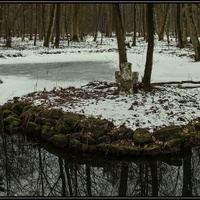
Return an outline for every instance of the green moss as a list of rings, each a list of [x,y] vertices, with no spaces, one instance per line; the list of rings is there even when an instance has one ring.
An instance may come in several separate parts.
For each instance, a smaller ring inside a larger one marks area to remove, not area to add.
[[[154,142],[153,141],[151,135],[147,129],[143,128],[140,128],[136,129],[133,136],[133,140],[136,145],[142,145],[150,143]]]
[[[69,133],[74,131],[77,125],[81,118],[78,114],[73,113],[69,112],[66,112],[58,121],[56,125],[56,129],[58,132],[65,133]]]
[[[143,148],[142,151],[143,153],[142,154],[146,156],[157,156],[162,154],[162,149],[160,145],[154,144],[150,144],[152,145],[148,145],[148,146]]]
[[[85,144],[92,145],[96,143],[95,139],[91,136],[93,136],[93,134],[89,132],[87,133],[81,133],[80,136],[80,141]]]
[[[29,106],[30,106],[30,103],[22,101],[20,101],[16,103],[12,106],[12,110],[16,115],[20,116],[24,108],[24,107]]]
[[[7,110],[12,110],[13,103],[9,102],[8,102],[4,104],[1,108],[2,111]]]
[[[125,146],[110,144],[99,144],[97,145],[96,145],[98,152],[103,153],[105,153],[107,157],[107,155],[126,156],[124,155],[129,156],[136,156],[140,155],[140,148],[135,146]]]
[[[82,148],[82,144],[79,140],[75,139],[71,139],[69,142],[69,148],[72,149],[77,150],[81,150]]]
[[[100,137],[97,139],[96,145],[97,144],[110,144],[111,142],[111,140],[109,136],[105,135]]]
[[[89,132],[93,133],[94,140],[95,139],[96,139],[106,134],[111,131],[114,126],[115,125],[111,122],[107,120],[103,119],[96,118],[90,117],[86,119],[81,121],[79,127],[80,128],[82,132]]]
[[[17,130],[18,126],[20,122],[20,120],[14,115],[10,115],[4,119],[4,126],[9,133],[15,133]]]
[[[17,127],[20,121],[18,117],[15,115],[10,115],[4,119],[4,124],[5,126],[10,125],[14,127]]]
[[[55,146],[59,148],[61,148],[65,147],[69,145],[70,135],[60,134],[57,134],[53,135],[50,139],[50,140],[53,144]]]
[[[200,143],[200,131],[199,131],[194,135],[193,136],[191,140],[193,144],[195,144],[199,145]]]
[[[110,135],[111,135],[113,140],[117,140],[128,139],[133,139],[134,130],[133,132],[133,130],[122,125],[123,126],[121,126],[118,128],[113,129],[109,134]]]
[[[194,124],[196,130],[199,131],[200,131],[200,122],[198,122]]]
[[[22,112],[20,117],[22,118],[20,119],[24,119],[28,116],[34,116],[34,118],[36,114],[37,115],[42,112],[44,108],[41,106],[28,106],[24,108],[23,112]]]
[[[64,115],[64,112],[60,109],[49,109],[51,110],[47,110],[41,115],[45,117],[45,118],[58,120],[59,119]]]
[[[36,123],[32,122],[28,122],[25,129],[26,134],[31,135],[36,135],[34,134],[38,135],[42,132],[41,131],[40,125],[39,127]]]
[[[175,139],[170,140],[166,142],[165,141],[164,147],[163,149],[165,154],[172,154],[177,153],[181,151],[182,139],[177,138]]]
[[[12,112],[13,111],[7,110],[3,110],[2,114],[3,118],[5,118],[9,116]]]
[[[51,125],[52,124],[47,124],[42,126],[41,137],[46,140],[47,140],[55,134],[56,134],[56,132]]]
[[[181,132],[184,130],[179,126],[168,126],[170,127],[166,127],[159,130],[153,133],[153,134],[157,140],[159,140],[165,142],[169,140],[179,138],[181,136]]]

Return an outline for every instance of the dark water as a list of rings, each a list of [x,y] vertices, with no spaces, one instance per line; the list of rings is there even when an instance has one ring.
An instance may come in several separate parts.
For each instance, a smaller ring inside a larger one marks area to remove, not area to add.
[[[88,196],[110,196],[171,196],[200,196],[200,148],[194,148],[184,156],[172,159],[163,158],[158,160],[156,159],[144,160],[132,160],[104,158],[99,156],[79,155],[67,153],[67,150],[60,152],[48,149],[48,152],[44,147],[40,147],[29,142],[26,137],[19,135],[10,135],[0,134],[1,138],[0,142],[1,146],[0,163],[0,196]]]

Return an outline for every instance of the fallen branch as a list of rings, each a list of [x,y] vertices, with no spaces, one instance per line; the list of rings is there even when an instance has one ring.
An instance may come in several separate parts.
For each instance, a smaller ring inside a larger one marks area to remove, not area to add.
[[[200,84],[200,81],[193,81],[189,80],[187,81],[177,81],[163,82],[158,82],[152,83],[153,87],[155,85],[159,85],[172,84],[180,84],[189,83],[196,84]]]

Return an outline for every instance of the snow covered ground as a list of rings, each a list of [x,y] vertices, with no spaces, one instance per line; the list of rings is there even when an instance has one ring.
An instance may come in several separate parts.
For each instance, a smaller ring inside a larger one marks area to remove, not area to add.
[[[37,104],[43,102],[38,99],[40,91],[47,90],[61,91],[64,88],[71,86],[81,89],[83,93],[93,92],[95,90],[92,86],[88,87],[84,85],[94,80],[94,77],[88,76],[83,79],[83,73],[91,73],[92,68],[88,68],[83,64],[82,68],[72,67],[65,69],[74,73],[73,77],[59,80],[58,76],[55,82],[51,77],[51,73],[56,73],[50,68],[46,72],[46,77],[40,78],[39,74],[35,79],[31,74],[34,68],[38,75],[45,65],[50,66],[65,63],[74,63],[79,62],[86,63],[92,61],[95,69],[95,63],[104,63],[104,67],[107,65],[108,72],[105,68],[105,81],[110,82],[114,82],[114,73],[118,68],[118,56],[116,38],[104,38],[102,46],[100,43],[100,37],[97,42],[93,42],[93,37],[87,36],[84,42],[77,43],[73,43],[68,46],[66,41],[62,41],[59,49],[43,47],[43,42],[37,42],[37,46],[33,46],[33,41],[26,40],[22,43],[20,38],[13,38],[13,48],[9,49],[4,48],[0,42],[0,78],[3,82],[0,86],[0,104],[4,103],[15,96],[22,96],[32,92],[36,92],[30,99]],[[71,104],[63,99],[62,102],[56,103],[56,97],[51,97],[52,92],[47,93],[45,98],[49,99],[54,107],[59,107],[65,110],[108,119],[113,122],[116,126],[124,125],[134,130],[139,127],[145,127],[152,131],[163,126],[174,125],[183,125],[195,121],[200,115],[200,88],[182,88],[179,86],[190,86],[187,84],[177,85],[160,86],[155,90],[150,93],[139,92],[138,94],[120,96],[109,94],[105,91],[105,95],[103,95],[98,98],[85,98],[80,96]],[[189,80],[196,81],[200,81],[200,63],[193,61],[194,52],[190,46],[184,49],[180,49],[176,47],[175,39],[172,38],[169,46],[166,41],[161,41],[155,40],[155,46],[152,77],[152,82],[173,81],[184,81]],[[140,73],[140,80],[143,75],[146,58],[147,43],[143,42],[143,38],[138,38],[137,46],[131,48],[127,48],[128,57],[128,61],[132,63],[132,70]],[[102,74],[95,76],[95,81],[100,77],[102,82]],[[94,70],[91,74],[102,73],[102,71]],[[19,72],[19,64],[23,65],[22,72]],[[80,73],[80,78],[75,77],[75,73]],[[26,67],[29,73],[23,72]],[[72,91],[71,96],[77,96]],[[126,40],[131,42],[131,37]]]

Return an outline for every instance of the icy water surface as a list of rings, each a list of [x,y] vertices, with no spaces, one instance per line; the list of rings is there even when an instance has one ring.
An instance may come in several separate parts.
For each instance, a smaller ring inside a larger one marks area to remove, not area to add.
[[[130,197],[141,196],[200,196],[200,148],[193,148],[191,152],[181,157],[170,159],[165,158],[159,159],[137,159],[128,160],[120,158],[116,159],[97,156],[81,155],[67,153],[67,150],[59,151],[32,143],[21,135],[6,135],[4,132],[0,134],[0,145],[1,149],[0,160],[0,196],[63,196],[80,197],[89,196],[96,197],[128,196]]]
[[[47,90],[51,90],[55,87],[81,86],[87,84],[88,82],[96,80],[113,81],[116,79],[114,74],[116,70],[110,62],[94,62],[90,61],[80,62],[76,62],[54,63],[43,63],[21,64],[12,64],[0,65],[0,78],[3,82],[3,84],[0,84],[0,93],[1,95],[0,100],[0,104],[4,103],[15,96],[20,96],[32,92],[46,89]]]

